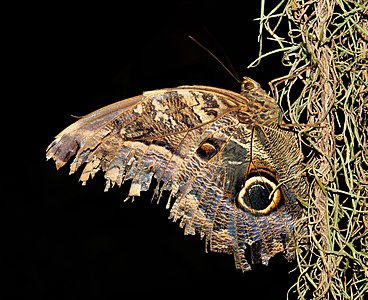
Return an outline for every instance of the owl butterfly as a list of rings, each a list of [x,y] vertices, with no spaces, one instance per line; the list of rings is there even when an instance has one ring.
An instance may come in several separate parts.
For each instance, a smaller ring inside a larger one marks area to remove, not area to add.
[[[199,234],[211,251],[234,254],[236,268],[244,271],[251,269],[250,264],[262,263],[266,265],[271,257],[282,251],[289,260],[293,255],[293,232],[296,221],[301,217],[301,209],[298,199],[306,197],[307,183],[302,173],[301,162],[303,158],[296,138],[293,133],[280,127],[281,112],[275,100],[266,94],[258,83],[244,76],[241,94],[219,88],[204,86],[187,86],[149,91],[137,96],[107,106],[85,116],[61,132],[47,148],[47,159],[54,158],[57,170],[75,155],[70,167],[70,174],[85,165],[80,177],[83,184],[101,169],[105,172],[106,183],[105,190],[130,180],[129,197],[136,197],[149,189],[153,179],[156,185],[154,195],[159,200],[164,190],[169,191],[168,204],[171,220],[179,220],[185,234]]]

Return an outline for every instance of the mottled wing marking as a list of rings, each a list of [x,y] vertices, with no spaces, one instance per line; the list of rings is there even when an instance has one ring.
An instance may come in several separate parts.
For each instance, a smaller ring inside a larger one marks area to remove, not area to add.
[[[250,246],[250,263],[266,263],[276,253],[283,251],[287,257],[291,255],[289,244],[293,244],[293,227],[301,212],[297,199],[306,195],[306,181],[301,175],[300,162],[302,158],[294,134],[277,127],[281,113],[275,101],[264,92],[256,82],[249,79],[241,94],[217,88],[202,86],[183,86],[172,89],[165,89],[146,92],[142,95],[118,102],[85,116],[61,132],[47,150],[47,159],[54,158],[57,168],[61,167],[74,155],[70,168],[71,174],[84,165],[80,178],[83,184],[100,170],[105,172],[106,183],[105,190],[115,185],[121,186],[125,181],[131,181],[128,196],[134,197],[149,189],[154,177],[158,183],[154,193],[159,200],[163,191],[171,191],[167,206],[171,208],[170,218],[181,223],[185,234],[198,234],[205,239],[210,251],[234,254],[236,268],[249,271],[250,267],[244,251]],[[247,179],[260,170],[267,170],[279,182],[283,197],[283,202],[267,214],[255,214],[239,205],[237,198]]]

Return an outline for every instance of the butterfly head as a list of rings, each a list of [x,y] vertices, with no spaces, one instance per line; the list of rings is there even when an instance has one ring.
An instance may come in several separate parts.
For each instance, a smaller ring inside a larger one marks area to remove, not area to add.
[[[259,83],[250,78],[245,76],[244,78],[243,76],[243,80],[241,84],[241,93],[247,93],[255,91],[262,89],[261,88]]]

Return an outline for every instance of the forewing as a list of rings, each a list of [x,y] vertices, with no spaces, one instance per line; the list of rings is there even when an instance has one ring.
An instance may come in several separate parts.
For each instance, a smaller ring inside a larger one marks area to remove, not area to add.
[[[183,159],[195,144],[208,125],[228,113],[238,109],[240,95],[225,90],[199,86],[174,88],[147,92],[142,95],[118,102],[96,111],[82,118],[61,132],[48,147],[46,157],[54,159],[58,168],[62,167],[71,157],[75,156],[70,168],[70,173],[74,173],[81,165],[85,164],[80,180],[84,183],[100,169],[106,172],[107,188],[112,184],[121,185],[125,180],[133,179],[129,196],[139,195],[140,191],[148,189],[153,175],[170,187],[172,183],[172,176],[180,166]]]

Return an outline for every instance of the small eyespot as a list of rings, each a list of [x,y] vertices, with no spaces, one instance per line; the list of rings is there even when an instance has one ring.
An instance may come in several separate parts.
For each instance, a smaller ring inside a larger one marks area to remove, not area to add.
[[[208,139],[200,145],[196,152],[199,157],[204,160],[209,160],[217,154],[220,148],[219,144],[218,146],[218,141],[212,138],[210,138]]]
[[[259,176],[254,176],[247,179],[243,187],[239,193],[237,200],[239,205],[244,209],[251,212],[253,214],[264,214],[264,215],[269,213],[278,206],[282,198],[282,195],[280,190],[275,183],[266,177],[261,175]]]

